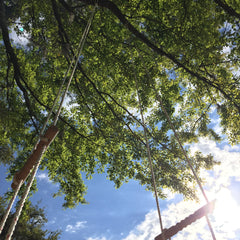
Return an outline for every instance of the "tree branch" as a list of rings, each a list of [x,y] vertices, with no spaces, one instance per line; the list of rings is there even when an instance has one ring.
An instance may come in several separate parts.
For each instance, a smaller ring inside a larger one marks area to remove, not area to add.
[[[238,13],[230,6],[223,0],[224,1],[218,0],[214,0],[216,4],[222,8],[226,13],[234,17],[236,17],[240,19],[240,14]]]
[[[134,115],[129,112],[128,109],[127,109],[116,101],[110,94],[104,92],[100,92],[100,93],[108,96],[120,107],[130,115],[128,116],[131,116],[133,120],[135,120],[137,122],[143,127],[143,125],[141,121],[137,119]],[[167,146],[167,145],[162,143],[157,140],[156,139],[152,134],[153,133],[150,133],[148,129],[146,129],[147,133],[159,144],[165,149],[173,153]]]
[[[192,129],[192,131],[194,131],[197,124],[206,114],[209,109],[212,105],[212,103],[210,103],[206,109],[206,110],[202,112],[201,116],[194,122]]]
[[[208,85],[216,89],[223,94],[223,96],[231,102],[233,103],[233,105],[237,108],[239,115],[240,113],[240,107],[235,101],[233,98],[217,85],[217,84],[196,72],[192,70],[187,66],[182,63],[173,55],[169,53],[165,52],[161,46],[159,47],[157,46],[153,43],[143,34],[136,29],[126,18],[119,8],[112,2],[108,0],[100,0],[102,1],[97,1],[97,2],[99,6],[109,9],[121,22],[126,28],[140,40],[153,50],[153,51],[162,56],[164,56],[170,60],[180,68],[181,68],[194,77]],[[96,1],[92,0],[80,0],[80,1],[90,5],[95,5]]]
[[[27,107],[30,117],[37,132],[38,132],[38,128],[33,118],[34,117],[37,119],[32,109],[29,97],[28,98],[28,93],[25,88],[21,82],[21,81],[23,78],[21,74],[21,73],[18,61],[16,54],[15,54],[10,41],[5,12],[5,8],[4,1],[2,0],[0,0],[0,26],[2,31],[3,41],[5,46],[6,52],[8,59],[8,61],[11,61],[13,65],[14,69],[14,78],[17,84],[17,85],[22,92],[24,97],[25,103]]]
[[[80,64],[78,64],[78,68],[86,79],[89,81],[97,93],[102,99],[110,110],[115,118],[124,123],[125,126],[127,127],[134,137],[136,137],[142,144],[146,145],[146,144],[139,136],[135,134],[129,125],[130,124],[128,124],[120,117],[119,117],[115,111],[105,98],[103,96],[96,86],[94,82],[90,79],[82,68]]]
[[[69,46],[68,46],[70,41],[69,40],[68,36],[65,31],[63,26],[61,18],[59,13],[57,4],[55,0],[51,0],[53,12],[58,25],[58,32],[61,39],[62,50],[64,54],[68,56],[69,52]]]
[[[28,109],[30,117],[33,122],[34,126],[38,133],[38,129],[33,119],[32,118],[34,115],[31,108],[30,99],[29,100],[27,89],[31,95],[40,105],[44,107],[48,110],[52,109],[51,108],[40,101],[24,80],[22,76],[17,57],[15,54],[10,42],[8,29],[7,28],[5,14],[4,9],[4,5],[3,0],[0,0],[0,17],[1,21],[0,22],[0,26],[2,30],[2,33],[5,46],[7,55],[9,59],[13,64],[14,70],[14,77],[19,88],[23,93],[26,105]],[[59,119],[69,127],[76,133],[80,136],[87,139],[89,138],[80,133],[69,123],[62,117],[60,115]],[[21,82],[23,81],[25,85],[25,87]]]
[[[105,139],[106,137],[104,134],[104,133],[100,127],[97,122],[96,116],[95,114],[90,107],[87,102],[84,102],[85,105],[90,113],[90,114],[98,128],[96,128],[98,132],[101,132],[104,137]],[[82,97],[83,101],[84,99],[85,98],[83,93],[82,92],[76,79],[75,80],[75,84],[77,89],[79,93]]]

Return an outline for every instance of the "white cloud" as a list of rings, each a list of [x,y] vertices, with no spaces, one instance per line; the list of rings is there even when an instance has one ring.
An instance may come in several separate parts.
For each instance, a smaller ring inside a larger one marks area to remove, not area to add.
[[[163,194],[165,194],[167,199],[170,200],[174,199],[175,197],[175,193],[174,193],[169,189],[163,189]]]
[[[214,141],[209,140],[205,138],[200,138],[200,139],[199,143],[195,144],[191,147],[191,151],[194,152],[198,150],[205,154],[207,154],[211,153],[214,157],[214,159],[220,162],[221,162],[221,164],[214,167],[214,172],[212,173],[204,171],[203,174],[205,179],[206,177],[207,179],[207,187],[211,188],[211,192],[215,192],[218,191],[221,186],[228,186],[230,183],[231,178],[233,177],[237,180],[239,180],[240,178],[240,173],[239,169],[240,165],[240,158],[239,145],[235,146],[231,146],[226,144],[222,148],[218,147]]]
[[[17,45],[26,46],[29,42],[28,38],[28,34],[25,33],[23,28],[22,27],[20,23],[16,25],[18,26],[17,27],[22,30],[22,34],[21,35],[17,35],[16,31],[13,30],[15,29],[11,29],[10,36],[11,40],[12,38],[13,43]]]
[[[56,222],[56,217],[54,217],[50,222],[49,220],[48,224],[55,224]]]
[[[217,134],[222,135],[223,129],[221,125],[220,124],[221,120],[219,116],[218,118],[212,119],[211,118],[211,123],[214,124],[213,130],[217,133]]]
[[[67,225],[65,230],[66,232],[75,233],[75,232],[80,230],[86,227],[86,225],[87,221],[78,221],[74,224],[76,225]]]
[[[37,175],[37,179],[39,179],[41,181],[45,181],[49,183],[51,183],[51,180],[49,178],[47,173],[38,173]]]
[[[206,192],[210,200],[213,199],[217,199],[217,200],[213,214],[209,216],[217,238],[219,240],[240,239],[240,238],[236,236],[236,231],[240,230],[239,220],[237,218],[240,214],[240,207],[231,195],[231,192],[228,188],[231,182],[231,179],[240,180],[240,146],[230,146],[226,144],[220,148],[215,142],[202,137],[199,142],[200,143],[192,144],[191,152],[200,151],[206,154],[210,153],[214,156],[215,160],[220,161],[222,165],[215,166],[213,171],[202,171],[201,176],[205,178],[206,183],[205,186]],[[165,228],[168,228],[174,225],[188,216],[205,204],[201,197],[200,204],[192,201],[182,201],[169,204],[167,206],[162,212],[162,220]],[[146,215],[144,220],[131,231],[127,237],[122,240],[146,240],[153,239],[160,234],[159,219],[158,221],[157,211],[152,210]],[[205,219],[202,218],[181,231],[174,238],[174,240],[184,240],[188,239],[195,240],[207,240],[212,238]]]
[[[156,211],[151,211],[145,216],[145,220],[133,229],[126,238],[122,239],[125,240],[147,240],[152,239],[159,234],[159,224]]]
[[[175,106],[173,116],[178,116],[180,113],[181,108],[181,104],[177,103]]]
[[[222,50],[222,54],[223,53],[227,55],[229,55],[231,52],[231,48],[228,46],[224,46]]]
[[[63,105],[63,106],[67,111],[71,111],[71,109],[72,109],[79,106],[79,104],[75,102],[76,103],[72,103],[73,99],[74,101],[74,96],[71,96],[67,95],[64,100]]]

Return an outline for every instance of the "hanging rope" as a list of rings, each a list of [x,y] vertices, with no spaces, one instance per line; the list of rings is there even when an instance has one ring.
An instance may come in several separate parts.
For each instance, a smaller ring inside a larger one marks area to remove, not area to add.
[[[23,181],[21,179],[21,181],[17,186],[17,187],[14,191],[14,195],[11,199],[9,203],[5,213],[1,221],[0,226],[0,235],[5,225],[6,221],[8,217],[13,204],[17,196]]]
[[[48,138],[43,139],[41,135],[42,135],[46,128],[48,122],[58,101],[61,92],[67,77],[75,60],[75,64],[68,82],[65,90],[62,96],[60,104],[52,126],[54,128],[57,122],[67,93],[76,69],[80,55],[81,57],[83,47],[91,25],[95,11],[96,11],[97,5],[95,5],[81,39],[77,49],[76,53],[73,57],[71,62],[66,72],[61,85],[58,91],[57,95],[55,99],[52,107],[48,114],[46,121],[45,121],[38,140],[35,146],[32,154],[29,159],[35,164],[28,183],[26,187],[25,191],[20,201],[12,222],[5,240],[10,240],[16,225],[29,192],[35,177],[37,171],[40,164],[42,155],[43,155],[50,143],[53,139],[42,146],[38,148],[40,142],[41,144],[41,137],[43,141],[48,141]],[[4,226],[16,197],[17,196],[21,186],[27,177],[27,176],[23,175],[24,181],[21,179],[15,186],[15,192],[10,202],[6,212],[1,222],[0,227],[0,235]],[[36,150],[38,154],[33,155]],[[29,165],[25,167],[29,170]],[[34,161],[30,158],[34,158]]]
[[[48,122],[50,118],[57,103],[57,101],[59,97],[66,79],[66,75],[67,75],[71,67],[72,63],[71,63],[63,79],[62,83],[54,100],[52,107],[48,113],[47,117],[40,132],[40,134],[33,149],[34,149],[32,152],[36,149],[38,142],[39,144],[40,138],[43,134],[46,128]],[[11,210],[13,204],[23,183],[25,181],[21,180],[14,184],[13,190],[14,188],[14,194],[10,201],[6,211],[0,223],[0,235],[5,225],[5,223],[8,217]]]
[[[196,172],[191,163],[184,148],[173,124],[168,113],[167,112],[162,101],[161,97],[155,87],[152,84],[152,86],[155,91],[155,92],[157,99],[158,100],[170,126],[173,132],[175,137],[177,140],[186,160],[186,161],[190,168],[201,191],[208,205],[209,203],[209,201],[201,183],[196,173]],[[212,237],[213,240],[216,240],[216,238],[210,221],[207,215],[205,215],[208,226],[211,233]],[[150,81],[151,79],[148,69],[146,67],[145,62],[142,56],[139,51],[139,49],[137,49],[139,55],[141,59],[145,70]]]
[[[162,232],[163,240],[165,240],[164,233],[163,225],[162,221],[161,212],[160,208],[158,195],[156,185],[156,180],[154,172],[152,163],[151,154],[149,143],[147,135],[147,131],[144,117],[142,108],[141,99],[139,93],[138,83],[136,74],[136,70],[134,69],[135,80],[136,84],[137,93],[139,105],[139,108],[142,121],[142,125],[144,130],[144,136],[146,144],[147,150],[148,160],[151,173],[152,182],[153,182],[154,191],[155,199],[157,207],[158,214],[160,226],[161,232]]]
[[[174,126],[170,118],[168,113],[167,113],[166,109],[163,104],[162,100],[156,89],[154,87],[157,99],[158,100],[165,115],[173,132],[175,137],[177,140],[182,151],[189,166],[194,176],[201,191],[207,203],[209,203],[209,201],[201,183],[193,166],[191,163],[185,150],[183,147],[183,146]],[[212,227],[209,219],[207,215],[204,217],[206,217],[207,223],[209,227],[213,240],[216,240],[216,238]]]
[[[46,128],[48,122],[58,101],[58,97],[59,98],[61,93],[67,77],[74,61],[76,56],[76,53],[74,57],[73,57],[71,62],[68,68],[62,81],[61,85],[55,98],[52,106],[49,112],[41,130],[39,136],[33,149],[36,149],[37,145],[40,140],[40,136],[42,136]],[[22,179],[18,184],[14,186],[14,194],[10,201],[5,213],[0,223],[0,235],[5,225],[5,223],[8,217],[11,210],[13,204],[24,181]]]
[[[77,51],[75,64],[70,77],[69,78],[69,82],[68,80],[67,86],[62,97],[61,103],[60,104],[56,115],[54,121],[53,125],[56,125],[57,122],[63,105],[64,100],[68,91],[70,85],[75,72],[79,61],[79,59],[82,53],[83,47],[89,31],[90,29],[91,24],[97,7],[97,3],[94,8],[87,24],[81,39],[78,46]]]
[[[33,182],[38,168],[40,164],[42,155],[43,155],[46,149],[45,145],[41,150],[41,152],[39,156],[39,158],[36,165],[33,170],[27,185],[25,190],[23,194],[19,203],[19,205],[15,213],[12,221],[5,239],[8,240],[10,240],[14,231],[16,225],[21,214],[21,212],[25,202],[28,195]]]

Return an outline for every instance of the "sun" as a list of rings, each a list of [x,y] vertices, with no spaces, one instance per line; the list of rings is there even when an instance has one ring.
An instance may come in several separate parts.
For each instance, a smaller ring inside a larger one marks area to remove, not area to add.
[[[223,230],[225,229],[230,232],[233,232],[240,228],[239,225],[240,207],[237,203],[235,199],[233,198],[230,190],[226,188],[222,188],[218,193],[216,197],[216,201],[215,208],[213,212],[213,215],[215,219],[217,226]]]

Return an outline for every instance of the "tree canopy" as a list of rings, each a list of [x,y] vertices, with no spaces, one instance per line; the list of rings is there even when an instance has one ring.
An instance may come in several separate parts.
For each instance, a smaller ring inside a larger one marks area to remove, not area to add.
[[[9,1],[0,0],[1,53],[0,66],[0,124],[0,149],[10,161],[13,152],[16,156],[10,163],[10,178],[24,163],[33,147],[46,116],[46,112],[51,108],[62,79],[81,37],[94,6],[96,10],[90,31],[77,67],[73,82],[68,92],[68,102],[63,109],[58,124],[60,131],[59,135],[51,145],[41,164],[41,169],[47,169],[50,179],[59,185],[59,191],[56,195],[63,194],[65,198],[64,207],[73,207],[79,203],[85,203],[84,196],[87,190],[82,177],[83,172],[90,179],[95,172],[106,172],[108,177],[117,187],[132,178],[152,189],[142,122],[139,112],[139,105],[143,109],[159,195],[164,198],[162,189],[167,188],[183,194],[187,197],[194,197],[194,180],[159,101],[161,99],[184,145],[197,141],[200,136],[207,136],[217,141],[222,139],[210,126],[210,114],[215,108],[221,120],[221,126],[232,144],[239,142],[240,102],[238,64],[240,55],[239,34],[240,4],[239,0],[182,0],[160,0],[156,1],[138,0],[127,1],[121,0],[58,0],[44,1],[30,0]],[[197,153],[189,158],[197,172],[203,168],[210,169],[215,163],[213,157]],[[11,40],[11,32],[15,32],[19,37],[24,37],[28,40],[24,45]]]
[[[54,231],[44,230],[43,228],[47,222],[48,221],[45,215],[44,210],[37,205],[32,205],[30,201],[28,200],[25,204],[23,210],[23,211],[19,220],[14,233],[12,237],[12,239],[17,240],[24,240],[28,239],[31,240],[58,240],[61,232],[59,231]],[[5,239],[7,232],[9,228],[14,215],[13,216],[12,212],[7,220],[5,227],[0,235],[1,239]],[[5,199],[0,197],[0,217],[1,219],[4,213],[5,213],[6,205],[6,201]]]

